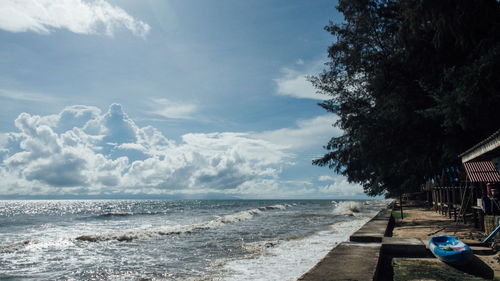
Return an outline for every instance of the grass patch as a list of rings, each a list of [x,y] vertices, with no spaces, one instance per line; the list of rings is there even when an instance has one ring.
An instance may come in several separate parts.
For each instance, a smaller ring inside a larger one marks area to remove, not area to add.
[[[400,210],[394,210],[392,211],[392,215],[395,219],[399,219],[404,218],[402,219],[409,217],[410,215],[407,211],[406,213],[403,209],[403,217],[401,217],[401,213]]]

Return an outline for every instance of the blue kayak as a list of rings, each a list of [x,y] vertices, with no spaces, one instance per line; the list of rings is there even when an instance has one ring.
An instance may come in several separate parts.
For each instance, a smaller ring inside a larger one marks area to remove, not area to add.
[[[472,254],[470,247],[461,241],[457,238],[453,236],[447,235],[439,236],[432,237],[429,241],[429,248],[434,255],[439,259],[447,263],[460,265],[466,263],[471,258]]]

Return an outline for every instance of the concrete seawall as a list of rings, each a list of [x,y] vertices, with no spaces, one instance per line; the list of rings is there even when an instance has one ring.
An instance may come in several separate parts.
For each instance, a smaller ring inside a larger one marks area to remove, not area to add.
[[[333,249],[316,265],[298,279],[300,281],[322,281],[345,280],[377,280],[378,272],[380,266],[382,250],[382,244],[384,237],[391,237],[394,226],[394,219],[392,216],[392,205],[389,205],[387,208],[381,211],[373,218],[357,231],[350,236],[349,242],[343,242]]]

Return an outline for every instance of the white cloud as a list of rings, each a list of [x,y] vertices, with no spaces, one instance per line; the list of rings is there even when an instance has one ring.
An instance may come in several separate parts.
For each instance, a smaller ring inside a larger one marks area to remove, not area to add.
[[[332,176],[328,176],[325,175],[321,176],[318,178],[318,181],[334,181],[336,178]]]
[[[275,143],[279,143],[294,149],[300,149],[320,147],[326,144],[331,137],[340,135],[342,133],[340,129],[331,125],[339,118],[332,114],[327,114],[316,117],[312,119],[303,120],[299,121],[295,127],[291,128],[285,128],[258,133],[254,136]]]
[[[116,29],[123,28],[130,30],[135,35],[143,37],[147,35],[150,29],[149,25],[141,21],[135,19],[122,9],[103,0],[94,0],[90,1],[78,0],[3,0],[0,9],[0,28],[12,32],[26,32],[28,31],[45,34],[49,33],[54,29],[66,29],[72,32],[82,34],[104,34],[112,37]]]
[[[284,72],[284,76],[280,78],[274,80],[278,86],[277,93],[280,95],[290,96],[298,98],[315,99],[323,99],[320,95],[316,93],[316,90],[310,82],[306,78],[307,74],[301,73],[285,67],[282,71]]]
[[[48,95],[45,94],[28,92],[11,90],[4,89],[0,89],[0,97],[16,100],[25,101],[39,102],[43,102],[48,103],[57,101],[57,99]]]
[[[317,93],[317,90],[313,86],[307,79],[307,76],[313,75],[317,75],[321,70],[323,66],[321,62],[317,61],[306,66],[304,70],[296,70],[291,68],[285,67],[281,69],[282,76],[274,80],[277,86],[277,94],[280,95],[289,96],[297,98],[308,99],[323,100],[325,99],[323,95]],[[304,66],[305,62],[301,59],[296,61],[296,65],[300,66]]]
[[[304,181],[281,181],[265,179],[257,179],[252,181],[246,182],[238,187],[236,191],[238,194],[252,198],[260,198],[264,199],[269,198],[279,199],[302,198],[309,198],[317,196],[317,190],[310,182]]]
[[[135,123],[123,110],[120,104],[112,104],[107,112],[103,113],[96,107],[79,105],[68,107],[56,115],[40,116],[23,113],[14,121],[18,131],[2,134],[0,139],[2,159],[0,163],[0,175],[5,182],[0,188],[0,194],[100,194],[107,193],[158,194],[210,192],[223,192],[231,194],[248,194],[248,190],[268,190],[264,183],[270,186],[279,185],[279,174],[283,166],[291,156],[283,146],[242,133],[187,134],[182,137],[182,142],[176,143],[168,139],[153,127],[138,127]]]
[[[198,109],[198,106],[194,104],[190,104],[184,103],[174,102],[164,98],[153,98],[149,104],[153,110],[151,113],[167,118],[174,119],[194,119],[193,114],[195,114]]]
[[[97,107],[81,105],[73,105],[65,108],[59,115],[54,118],[58,124],[52,127],[57,128],[57,131],[62,132],[75,128],[83,128],[89,120],[96,119],[101,115],[101,110]]]
[[[320,181],[327,181],[331,180],[332,183],[318,188],[319,192],[336,196],[357,196],[365,194],[363,188],[360,184],[349,183],[345,177],[338,175],[334,177],[330,176],[324,176],[320,177]]]
[[[231,132],[186,134],[181,137],[181,141],[173,142],[152,126],[140,127],[124,112],[120,104],[112,104],[106,112],[92,106],[78,105],[66,107],[58,114],[43,116],[21,113],[15,121],[16,131],[0,134],[0,173],[3,183],[0,187],[0,195],[48,195],[55,194],[88,195],[111,194],[186,194],[221,193],[246,198],[312,198],[328,196],[356,196],[364,193],[360,186],[348,183],[343,176],[335,175],[320,176],[316,180],[295,178],[291,180],[281,178],[282,170],[288,167],[297,155],[291,154],[314,148],[318,148],[334,135],[341,133],[330,125],[336,120],[332,114],[298,122],[294,127],[258,133],[235,133]]]

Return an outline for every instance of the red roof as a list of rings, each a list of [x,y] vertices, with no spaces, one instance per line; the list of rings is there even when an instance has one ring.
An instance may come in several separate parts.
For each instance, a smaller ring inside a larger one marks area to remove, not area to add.
[[[469,162],[463,163],[467,174],[467,176],[470,182],[483,182],[487,183],[500,182],[500,174],[491,161],[483,161],[481,162]]]

